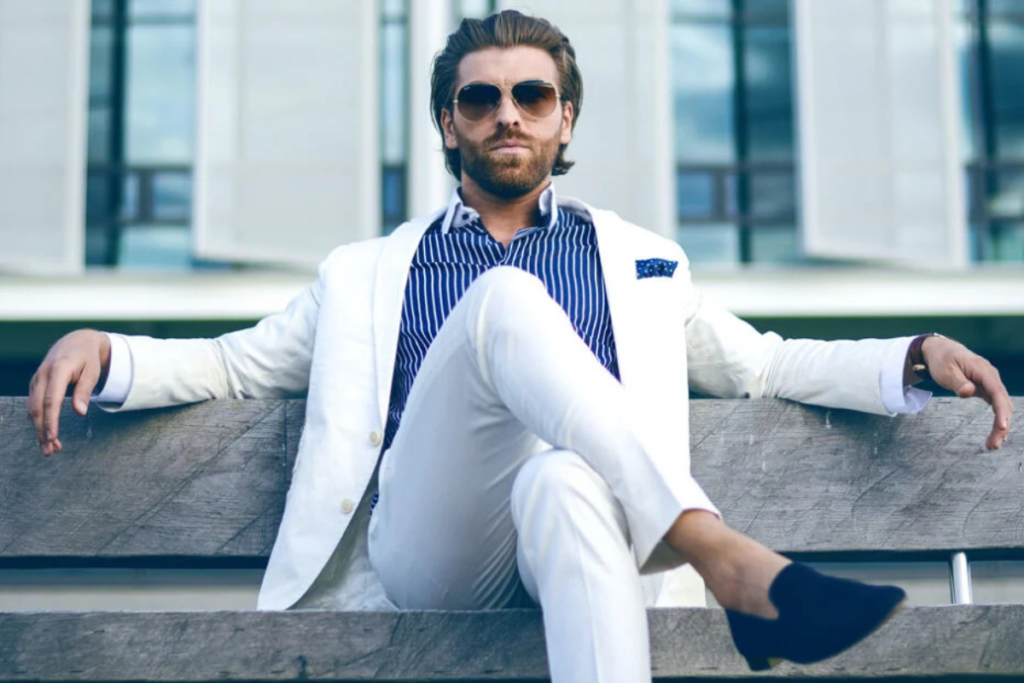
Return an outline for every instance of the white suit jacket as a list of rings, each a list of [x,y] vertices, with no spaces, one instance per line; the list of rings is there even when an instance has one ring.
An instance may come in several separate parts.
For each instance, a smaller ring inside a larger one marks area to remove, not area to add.
[[[146,337],[128,337],[134,380],[121,410],[148,408],[220,398],[270,398],[307,394],[307,415],[284,513],[257,603],[260,609],[287,609],[304,595],[339,543],[374,472],[385,427],[407,275],[422,233],[437,218],[436,214],[407,222],[389,236],[336,248],[320,266],[317,280],[289,304],[284,312],[266,318],[252,328],[208,340],[159,340]],[[716,397],[781,397],[807,403],[885,414],[878,378],[890,341],[829,342],[782,339],[773,333],[761,334],[725,310],[703,299],[692,283],[686,257],[677,244],[578,201],[559,198],[559,209],[588,215],[594,223],[612,320],[622,383],[668,437],[688,445],[688,388]],[[673,277],[637,278],[637,259],[661,258],[679,262]],[[679,457],[689,459],[686,447]]]

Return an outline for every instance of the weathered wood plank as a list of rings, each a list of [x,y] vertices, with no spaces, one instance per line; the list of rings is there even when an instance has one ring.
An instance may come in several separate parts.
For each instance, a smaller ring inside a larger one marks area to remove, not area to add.
[[[891,418],[807,407],[776,400],[695,401],[692,405],[693,471],[733,525],[778,550],[794,552],[1024,549],[1024,442],[1011,438],[1001,451],[988,452],[982,447],[993,418],[983,402],[937,399],[920,415]],[[303,421],[303,401],[217,401],[191,407],[112,416],[94,409],[83,419],[66,407],[62,419],[65,451],[49,459],[39,456],[23,399],[0,399],[0,558],[90,557],[265,558],[274,540]],[[1013,399],[1018,415],[1024,412],[1024,398]]]
[[[64,451],[46,459],[39,454],[33,430],[27,421],[24,399],[0,399],[0,520],[0,555],[7,557],[61,556],[106,557],[167,555],[184,556],[267,557],[278,528],[298,438],[287,438],[286,417],[303,408],[301,402],[269,401],[218,401],[190,407],[112,415],[93,408],[85,418],[74,415],[66,401],[61,418]]]
[[[288,681],[536,680],[546,678],[546,662],[540,613],[529,609],[492,612],[447,612],[363,613],[327,612],[99,613],[0,613],[0,681],[202,681],[219,680]],[[1024,606],[1020,605],[909,608],[863,643],[835,658],[806,668],[785,664],[767,674],[771,677],[794,676],[828,679],[870,679],[937,676],[1024,676]],[[751,675],[731,643],[723,611],[709,609],[652,610],[650,614],[653,671],[658,679],[743,677]]]

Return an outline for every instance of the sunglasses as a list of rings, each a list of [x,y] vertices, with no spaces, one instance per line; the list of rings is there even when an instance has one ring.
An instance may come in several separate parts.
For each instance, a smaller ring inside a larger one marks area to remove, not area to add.
[[[559,100],[555,86],[544,81],[528,80],[515,84],[510,89],[513,102],[526,117],[533,119],[544,118],[553,112]],[[501,101],[503,89],[496,85],[487,83],[471,83],[461,88],[453,102],[459,113],[466,119],[473,122],[480,121],[496,111]]]

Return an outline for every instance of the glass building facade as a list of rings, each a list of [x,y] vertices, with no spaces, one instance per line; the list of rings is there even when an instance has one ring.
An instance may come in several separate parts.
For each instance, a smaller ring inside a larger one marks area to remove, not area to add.
[[[707,267],[802,262],[800,244],[792,21],[789,0],[671,0],[670,41],[675,134],[677,237],[696,265]],[[186,269],[207,265],[190,256],[190,224],[195,133],[196,39],[196,0],[92,0],[86,231],[86,263],[98,267]],[[958,57],[962,81],[964,169],[967,182],[972,260],[982,262],[1024,262],[1024,4],[1013,0],[958,0]],[[382,226],[387,233],[408,217],[409,116],[409,73],[409,0],[382,0],[380,7],[380,132]],[[494,0],[453,0],[452,17],[485,16],[496,8]]]

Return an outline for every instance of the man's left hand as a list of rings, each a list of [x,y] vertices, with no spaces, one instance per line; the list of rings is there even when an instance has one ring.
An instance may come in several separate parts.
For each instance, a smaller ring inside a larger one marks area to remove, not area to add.
[[[986,441],[986,449],[999,449],[1009,434],[1012,410],[1012,402],[996,368],[986,359],[974,353],[958,342],[941,336],[931,336],[924,341],[921,350],[930,375],[936,383],[963,398],[975,396],[983,399],[993,408],[994,416],[993,428]]]

